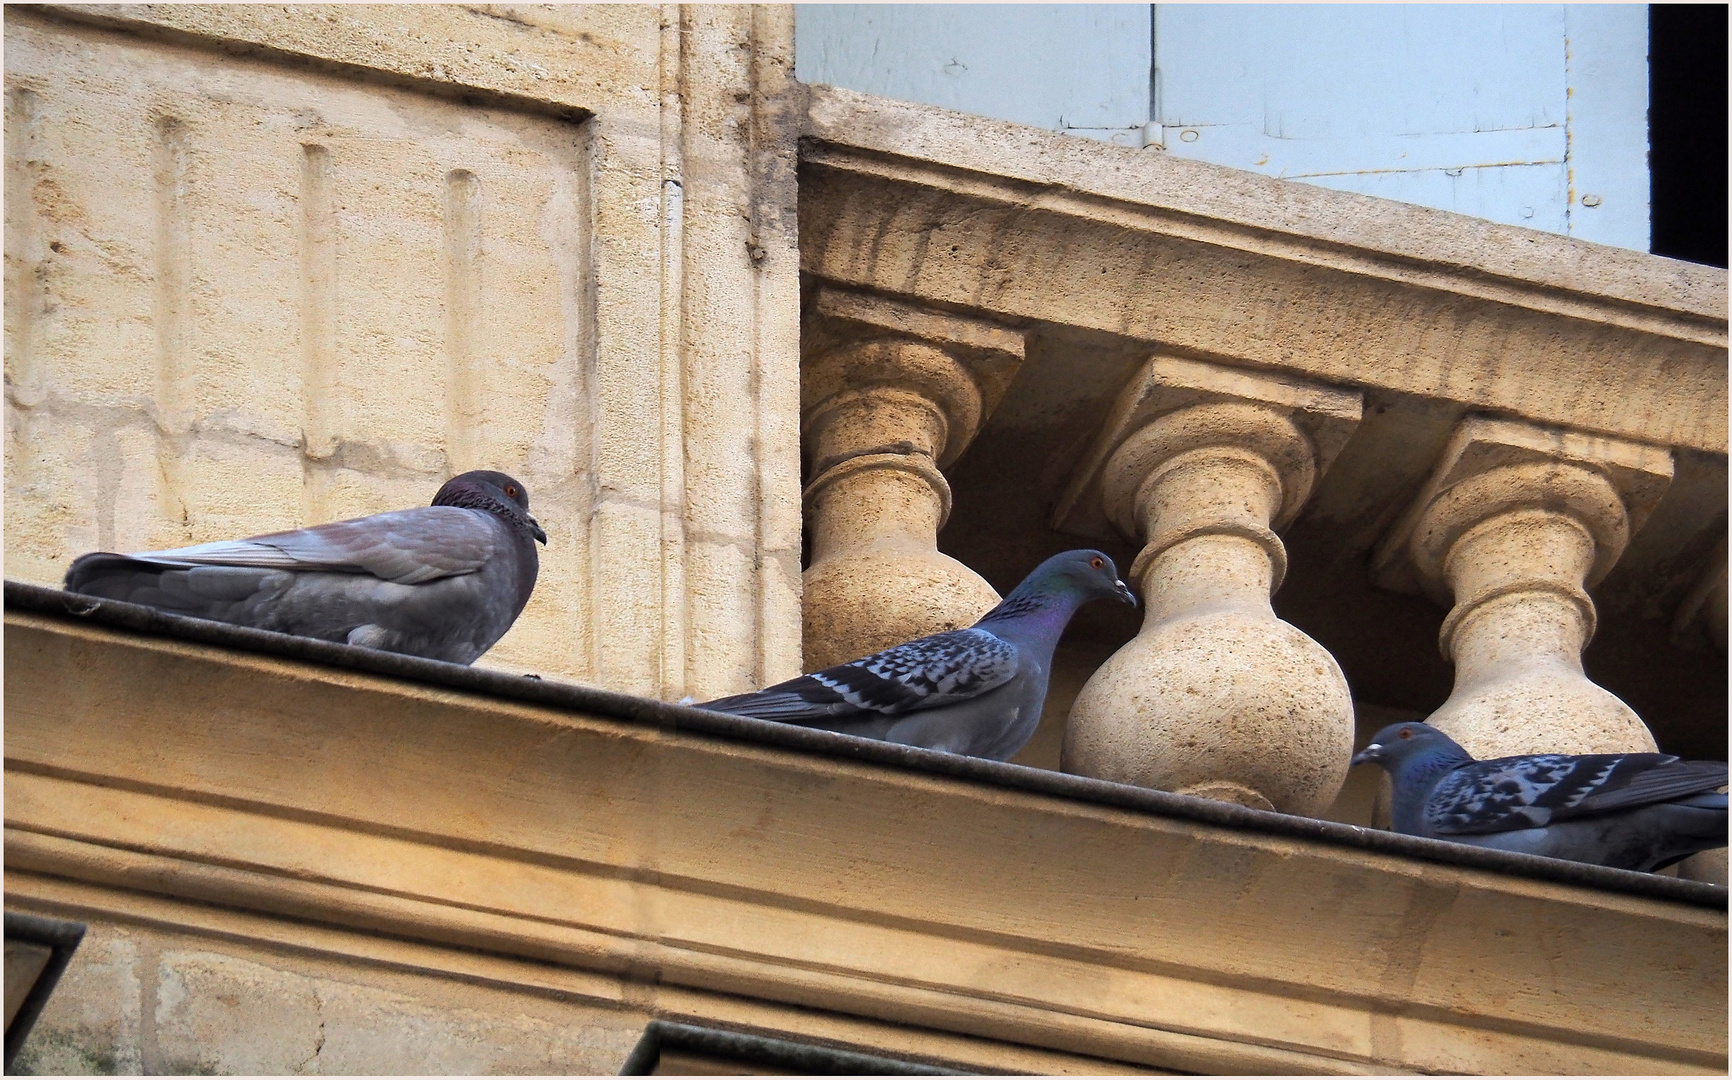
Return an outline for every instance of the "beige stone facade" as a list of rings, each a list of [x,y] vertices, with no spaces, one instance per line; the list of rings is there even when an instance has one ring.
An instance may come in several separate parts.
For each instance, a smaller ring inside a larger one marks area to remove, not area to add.
[[[654,1017],[986,1071],[1723,1071],[1726,1066],[1726,891],[1703,883],[1584,872],[1310,820],[1375,821],[1376,778],[1346,773],[1353,745],[1388,720],[1430,716],[1476,753],[1651,749],[1722,758],[1726,745],[1727,279],[1725,271],[793,81],[791,8],[772,6],[49,6],[6,10],[6,578],[53,586],[79,552],[176,546],[424,503],[451,472],[494,467],[521,477],[550,536],[536,593],[512,633],[464,677],[111,619],[7,594],[6,904],[93,925],[23,1062],[35,1071],[613,1072]],[[652,705],[745,690],[977,617],[1044,555],[1083,544],[1106,549],[1146,601],[1144,611],[1084,609],[1059,651],[1043,726],[1013,767],[976,763]],[[1685,870],[1725,884],[1724,851]]]
[[[707,695],[798,673],[797,292],[790,11],[621,5],[514,13],[463,8],[317,7],[268,13],[237,7],[151,7],[7,12],[8,577],[53,583],[82,550],[171,547],[420,504],[452,473],[485,465],[524,479],[539,516],[555,533],[531,607],[486,662],[658,696]]]

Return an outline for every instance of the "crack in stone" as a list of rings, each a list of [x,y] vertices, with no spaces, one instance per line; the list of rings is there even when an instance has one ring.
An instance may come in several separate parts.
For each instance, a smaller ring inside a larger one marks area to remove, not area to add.
[[[323,1014],[324,1002],[322,997],[315,988],[314,995],[318,1004],[319,1018],[319,1027],[314,1050],[309,1057],[296,1066],[296,1073],[305,1073],[310,1066],[319,1059],[326,1041],[326,1031],[327,1021]]]

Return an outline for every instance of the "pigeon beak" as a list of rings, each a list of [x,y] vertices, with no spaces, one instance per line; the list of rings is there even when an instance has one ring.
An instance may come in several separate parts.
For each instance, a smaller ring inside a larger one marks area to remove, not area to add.
[[[1115,580],[1115,584],[1117,588],[1117,598],[1135,607],[1138,606],[1138,601],[1124,581],[1120,580]]]
[[[1363,764],[1380,762],[1382,758],[1382,746],[1376,742],[1367,746],[1350,760],[1350,767]]]
[[[524,516],[530,528],[532,536],[538,541],[545,546],[547,542],[547,535],[536,519],[531,515],[526,512]]]

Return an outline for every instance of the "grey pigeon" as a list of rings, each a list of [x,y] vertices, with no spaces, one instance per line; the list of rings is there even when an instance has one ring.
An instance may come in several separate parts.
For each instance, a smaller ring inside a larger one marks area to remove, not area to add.
[[[1115,599],[1135,605],[1136,601],[1108,556],[1094,550],[1073,550],[1056,555],[1042,563],[1006,598],[971,627],[927,636],[753,693],[722,698],[697,707],[967,755],[1004,760],[1015,754],[1032,736],[1041,718],[1055,646],[1077,608],[1091,599]]]
[[[1728,846],[1728,799],[1726,762],[1686,761],[1661,753],[1597,755],[1525,755],[1478,761],[1440,730],[1422,723],[1400,723],[1383,728],[1351,763],[1378,763],[1390,773],[1393,788],[1392,825],[1397,832],[1645,872],[1661,869],[1699,851]]]
[[[522,484],[501,472],[473,470],[446,481],[428,506],[238,540],[126,555],[96,551],[75,559],[64,580],[69,591],[145,605],[183,615],[464,664],[472,663],[506,633],[529,599],[538,575],[537,541],[546,544],[546,534],[528,511],[528,495]]]

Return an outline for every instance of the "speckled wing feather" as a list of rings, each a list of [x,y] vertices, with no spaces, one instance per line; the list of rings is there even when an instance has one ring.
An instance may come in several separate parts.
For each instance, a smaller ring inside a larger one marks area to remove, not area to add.
[[[1666,754],[1628,754],[1624,755],[1530,755],[1476,762],[1456,770],[1440,781],[1424,808],[1427,822],[1437,834],[1474,835],[1540,827],[1559,821],[1667,801],[1711,789],[1728,782],[1725,763],[1685,762]]]
[[[912,641],[854,661],[797,678],[760,691],[704,703],[701,707],[734,714],[795,723],[843,719],[860,716],[893,716],[972,699],[1008,682],[1018,671],[1017,648],[989,631],[971,628],[941,633]]]
[[[1680,760],[1664,754],[1623,755],[1623,763],[1613,770],[1606,780],[1576,800],[1557,817],[1578,816],[1669,801],[1724,787],[1728,782],[1728,766],[1726,762]]]
[[[217,566],[367,574],[394,583],[410,585],[476,572],[494,552],[499,542],[500,530],[485,512],[460,507],[432,506],[378,514],[373,516],[238,540],[218,542],[177,549],[130,554],[125,558],[167,567]]]

